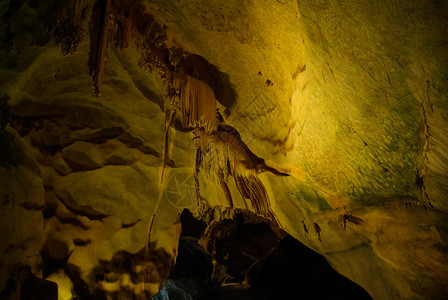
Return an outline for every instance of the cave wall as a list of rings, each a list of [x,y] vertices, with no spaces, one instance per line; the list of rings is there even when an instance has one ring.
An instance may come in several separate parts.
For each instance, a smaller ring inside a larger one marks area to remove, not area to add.
[[[162,286],[174,264],[180,228],[178,215],[185,206],[201,217],[212,206],[226,206],[249,209],[265,217],[328,260],[335,269],[366,289],[375,298],[442,298],[448,289],[447,234],[448,155],[447,58],[447,5],[442,1],[407,2],[323,1],[153,1],[131,4],[127,1],[5,1],[0,5],[4,20],[0,36],[2,40],[0,78],[2,113],[1,149],[3,249],[1,275],[3,288],[14,263],[29,264],[35,273],[57,282],[67,300],[73,293],[89,295],[96,289],[109,298],[121,294],[154,295]],[[103,268],[119,257],[132,257],[131,270],[117,269],[106,279]],[[220,113],[216,121],[213,112],[216,107]],[[148,229],[152,232],[148,247]]]

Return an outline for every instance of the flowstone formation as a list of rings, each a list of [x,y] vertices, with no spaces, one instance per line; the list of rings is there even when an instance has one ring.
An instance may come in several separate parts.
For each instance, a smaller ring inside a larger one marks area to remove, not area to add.
[[[68,0],[22,1],[2,1],[0,88],[0,160],[2,217],[0,287],[3,297],[16,297],[27,290],[49,287],[49,293],[54,295],[54,282],[58,286],[58,299],[146,299],[154,296],[165,284],[176,261],[182,228],[181,213],[187,207],[199,219],[206,220],[208,228],[199,239],[220,240],[234,219],[233,211],[252,211],[268,226],[291,236],[291,242],[270,243],[274,258],[247,256],[259,268],[282,260],[278,256],[303,248],[293,246],[292,237],[323,256],[336,271],[362,287],[375,299],[443,299],[448,292],[448,179],[448,109],[447,4],[440,1],[369,3],[357,1],[273,1],[268,2],[203,0],[187,1]],[[232,265],[234,278],[254,278],[254,284],[276,279]],[[213,251],[205,242],[191,249]],[[210,220],[225,220],[216,228]],[[208,259],[202,261],[208,271]]]

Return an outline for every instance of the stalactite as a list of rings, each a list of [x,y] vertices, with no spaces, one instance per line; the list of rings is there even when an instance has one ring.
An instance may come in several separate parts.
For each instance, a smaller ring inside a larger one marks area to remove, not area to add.
[[[235,170],[239,168],[236,164],[241,164],[247,169],[256,171],[254,173],[270,172],[273,174],[281,176],[288,176],[288,174],[282,172],[270,166],[266,165],[265,160],[253,153],[242,139],[238,131],[234,128],[228,125],[220,124],[216,133],[216,135],[221,143],[224,143],[226,147],[230,148],[229,154],[234,165],[231,167]]]
[[[234,206],[233,200],[231,194],[231,193],[228,186],[227,181],[228,180],[224,179],[222,173],[219,174],[220,179],[219,180],[220,184],[225,196],[227,201],[230,208],[233,208]]]
[[[108,38],[108,23],[110,11],[110,0],[98,0],[95,5],[92,12],[92,17],[90,27],[90,46],[89,61],[90,73],[94,81],[95,95],[99,94],[103,76],[105,59],[107,50]]]
[[[182,125],[186,128],[191,128],[200,127],[205,129],[209,133],[213,132],[216,128],[216,101],[213,90],[204,82],[185,74],[181,84],[181,94],[180,101],[182,116]]]
[[[222,189],[229,206],[234,207],[233,199],[228,184],[229,175],[233,177],[247,207],[249,209],[248,199],[255,213],[265,216],[278,226],[277,220],[270,207],[269,199],[264,185],[255,175],[264,172],[270,172],[277,175],[288,175],[266,165],[264,160],[253,153],[244,142],[236,129],[223,123],[223,119],[217,117],[217,100],[231,103],[232,89],[225,82],[225,76],[203,58],[174,47],[169,48],[164,44],[167,40],[166,27],[160,24],[144,10],[145,5],[140,1],[114,1],[111,5],[111,0],[98,0],[92,12],[91,33],[91,48],[89,60],[90,70],[95,82],[95,90],[98,95],[101,84],[107,47],[109,13],[117,25],[116,42],[117,47],[126,48],[131,36],[135,39],[138,46],[143,53],[140,63],[158,71],[163,80],[165,88],[165,127],[162,158],[158,186],[159,194],[148,223],[147,234],[146,252],[149,256],[149,246],[151,242],[151,232],[165,189],[166,166],[169,161],[168,152],[169,130],[177,111],[184,129],[194,129],[197,146],[195,174],[194,173],[198,210],[208,205],[200,195],[198,174],[201,165]]]
[[[131,21],[127,18],[122,16],[118,18],[117,23],[116,45],[116,46],[120,48],[122,48],[120,49],[126,48],[129,46],[129,42],[131,37],[132,25]]]
[[[281,227],[277,219],[272,211],[270,207],[270,202],[265,188],[263,184],[256,176],[252,175],[245,176],[243,175],[236,175],[234,177],[236,185],[241,194],[244,199],[249,199],[251,203],[252,207],[257,214],[262,215],[272,221],[275,225]]]
[[[204,214],[205,212],[209,210],[210,206],[208,204],[207,200],[203,197],[201,196],[200,189],[199,177],[198,176],[200,171],[200,167],[202,160],[202,152],[200,147],[197,148],[196,157],[195,170],[194,174],[195,186],[195,190],[197,202],[197,208],[196,215],[200,216]]]
[[[158,196],[157,201],[155,205],[148,224],[147,234],[146,251],[147,255],[149,255],[150,245],[151,240],[150,239],[152,229],[156,215],[160,206],[161,201],[163,198],[166,178],[165,177],[165,170],[168,159],[169,161],[168,154],[168,147],[169,131],[175,114],[175,110],[170,109],[168,105],[166,105],[165,118],[165,128],[163,148],[161,168],[159,173],[158,192]]]

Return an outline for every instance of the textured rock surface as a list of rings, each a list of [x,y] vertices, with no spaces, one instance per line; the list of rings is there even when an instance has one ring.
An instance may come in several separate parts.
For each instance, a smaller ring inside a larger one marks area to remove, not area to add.
[[[70,299],[75,293],[80,297],[115,295],[124,289],[123,294],[146,297],[142,279],[150,272],[149,295],[157,293],[173,265],[178,241],[177,214],[183,209],[166,202],[161,205],[152,240],[153,246],[151,259],[140,253],[145,247],[149,219],[158,194],[157,186],[163,140],[163,114],[159,105],[147,99],[134,84],[127,68],[137,68],[138,54],[132,52],[110,53],[101,98],[92,94],[87,65],[87,52],[83,49],[69,56],[61,56],[59,48],[48,46],[40,49],[36,58],[26,70],[17,76],[16,83],[2,90],[10,97],[8,119],[12,119],[4,134],[5,148],[2,152],[2,198],[4,202],[2,240],[5,248],[2,263],[2,285],[6,283],[8,272],[15,263],[21,262],[41,267],[34,273],[48,276],[60,285],[60,297]],[[127,276],[122,269],[116,280],[99,281],[100,288],[96,289],[100,262],[112,261],[120,253],[137,256]],[[160,79],[148,73],[138,78],[147,81],[146,85],[155,96],[161,97]],[[176,148],[179,156],[184,158],[189,150],[188,145],[182,145]],[[135,268],[140,268],[140,275],[135,275]],[[180,166],[188,162],[188,158],[180,162]],[[86,283],[89,289],[82,290]],[[42,256],[43,268],[39,263]]]
[[[0,289],[4,287],[15,262],[30,265],[34,274],[41,274],[59,285],[60,298],[70,299],[71,295],[121,297],[154,295],[161,287],[174,263],[179,235],[178,213],[185,207],[204,217],[208,208],[219,205],[249,209],[265,217],[324,257],[337,271],[357,283],[377,299],[419,298],[439,299],[448,293],[448,179],[448,107],[447,4],[443,1],[287,1],[143,1],[66,1],[3,1],[0,6],[4,21],[0,33],[2,43],[0,73],[1,141],[2,261]],[[151,247],[147,245],[149,230]]]
[[[192,217],[188,218],[188,212],[184,211],[181,216],[182,230],[177,261],[167,283],[155,299],[159,300],[166,299],[279,299],[371,299],[367,292],[331,268],[325,259],[296,240],[265,219],[245,210],[227,210],[217,207],[220,212],[216,217],[224,213],[233,217],[218,220],[210,211],[206,222],[200,222]],[[327,288],[321,288],[324,283]]]
[[[8,270],[12,270],[16,264],[29,264],[34,272],[39,272],[41,260],[39,254],[41,241],[43,236],[43,232],[44,224],[41,210],[45,203],[44,190],[39,169],[32,159],[29,158],[26,147],[20,140],[20,136],[13,130],[9,128],[0,134],[1,146],[0,177],[2,181],[0,190],[2,202],[1,217],[0,215],[2,229],[0,237],[1,241],[0,246],[1,255],[2,259],[0,263],[0,289],[4,290],[9,277]]]

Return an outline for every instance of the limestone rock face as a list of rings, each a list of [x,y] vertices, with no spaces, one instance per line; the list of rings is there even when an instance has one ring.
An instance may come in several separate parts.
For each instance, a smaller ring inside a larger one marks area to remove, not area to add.
[[[163,114],[158,104],[147,99],[134,84],[126,68],[137,67],[138,55],[129,53],[110,53],[106,73],[112,76],[103,81],[101,98],[91,93],[91,80],[88,72],[86,47],[69,56],[61,56],[59,48],[49,45],[40,49],[37,57],[25,71],[17,76],[16,83],[2,90],[10,97],[5,118],[8,122],[2,132],[2,174],[3,232],[2,288],[5,284],[16,262],[34,266],[33,272],[59,283],[59,297],[69,299],[75,295],[79,297],[111,297],[135,295],[143,299],[157,293],[168,276],[177,251],[178,235],[177,215],[183,208],[165,202],[160,206],[150,247],[146,245],[149,219],[158,196],[158,180],[163,140]],[[127,269],[122,268],[113,276],[105,277],[102,266],[119,260],[123,255],[132,260]],[[148,72],[142,79],[150,80],[154,85],[148,85],[154,95],[161,97],[160,79]],[[193,145],[182,145],[175,150],[181,158],[193,149]],[[189,162],[183,159],[179,166]],[[130,105],[128,101],[139,103]]]
[[[0,185],[2,212],[0,289],[5,289],[16,263],[30,266],[33,274],[58,283],[60,299],[75,297],[144,298],[155,295],[162,287],[175,263],[180,232],[179,213],[186,207],[201,219],[228,218],[225,207],[250,210],[325,257],[335,270],[363,287],[375,299],[442,299],[448,292],[448,105],[447,4],[443,1],[396,1],[368,3],[361,1],[222,1],[214,0],[174,1],[89,1],[3,1],[0,9],[5,21],[1,26],[0,97]]]
[[[9,128],[4,131],[0,134],[1,146],[0,177],[2,181],[0,190],[2,202],[1,219],[2,230],[0,248],[2,259],[0,263],[0,288],[4,291],[9,275],[8,270],[13,270],[16,264],[26,264],[33,268],[29,271],[40,272],[41,259],[39,254],[41,241],[43,237],[44,222],[41,210],[45,204],[44,191],[43,185],[39,168],[30,157],[25,145],[21,142],[20,137],[13,129]]]

